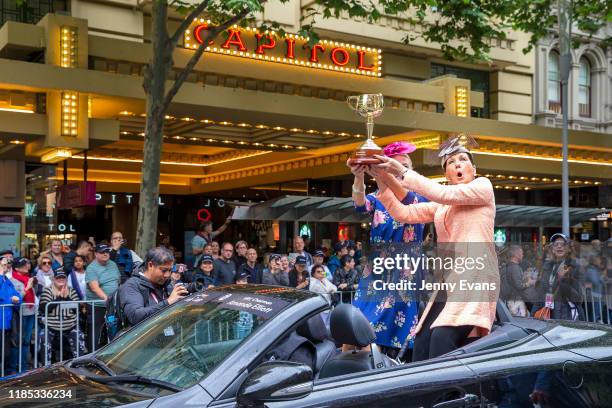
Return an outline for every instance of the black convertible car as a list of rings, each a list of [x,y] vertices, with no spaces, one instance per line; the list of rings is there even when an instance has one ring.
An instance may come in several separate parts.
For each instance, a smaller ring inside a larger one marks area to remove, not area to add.
[[[361,314],[349,304],[337,307],[331,315],[331,339],[319,314],[328,312],[329,306],[322,297],[305,291],[258,285],[232,285],[194,294],[135,326],[110,344],[92,354],[36,370],[0,384],[0,406],[88,407],[92,408],[116,406],[143,407],[382,407],[530,407],[612,407],[612,331],[607,325],[514,318],[500,304],[493,332],[445,356],[422,362],[399,365],[381,355],[373,345],[374,333]],[[336,351],[339,344],[350,345],[345,352]]]

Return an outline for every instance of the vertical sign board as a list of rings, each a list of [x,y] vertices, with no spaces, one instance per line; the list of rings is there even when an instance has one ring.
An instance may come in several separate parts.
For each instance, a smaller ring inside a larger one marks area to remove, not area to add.
[[[22,221],[21,215],[14,213],[0,213],[0,250],[9,249],[17,256],[21,256],[21,243]]]

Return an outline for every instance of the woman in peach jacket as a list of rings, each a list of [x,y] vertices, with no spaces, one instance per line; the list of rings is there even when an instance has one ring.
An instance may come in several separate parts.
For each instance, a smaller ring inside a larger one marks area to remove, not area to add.
[[[378,156],[382,163],[370,169],[380,188],[380,200],[396,221],[407,223],[423,223],[434,222],[438,239],[438,256],[452,254],[453,267],[442,272],[446,290],[435,290],[415,330],[413,362],[440,356],[461,346],[468,337],[488,335],[495,318],[496,305],[499,294],[499,275],[497,259],[493,243],[495,208],[493,186],[486,177],[477,177],[472,155],[462,142],[475,143],[469,136],[461,135],[451,138],[443,145],[439,154],[449,185],[441,185],[432,180],[404,167],[388,157]],[[402,186],[427,198],[432,202],[407,205],[402,205],[393,192]],[[458,258],[472,259],[471,268],[459,267]],[[401,185],[391,175],[403,175]],[[454,289],[448,291],[448,287],[454,283]]]

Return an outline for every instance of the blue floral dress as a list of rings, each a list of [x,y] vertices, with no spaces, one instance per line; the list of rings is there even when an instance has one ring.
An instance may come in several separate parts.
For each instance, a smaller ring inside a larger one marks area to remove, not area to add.
[[[397,282],[402,279],[419,281],[420,271],[411,272],[398,270],[379,275],[373,273],[367,268],[363,273],[355,298],[354,305],[362,311],[373,327],[377,338],[376,344],[389,347],[401,348],[407,338],[412,349],[411,332],[418,322],[418,303],[415,299],[414,293],[398,290],[392,291],[374,290],[374,284],[375,280],[383,280],[387,282]],[[379,256],[381,250],[387,252],[386,256],[393,256],[397,249],[391,249],[393,255],[388,253],[390,243],[407,243],[400,252],[405,252],[405,247],[419,251],[424,238],[424,224],[403,224],[393,219],[376,196],[376,193],[367,194],[365,206],[355,206],[357,212],[370,214],[372,216],[370,240],[373,248],[370,259]],[[405,205],[427,202],[427,199],[413,192],[408,192],[406,196],[401,202]]]

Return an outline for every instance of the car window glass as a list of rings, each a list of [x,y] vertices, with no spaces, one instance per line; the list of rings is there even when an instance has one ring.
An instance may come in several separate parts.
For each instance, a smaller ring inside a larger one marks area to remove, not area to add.
[[[250,312],[225,308],[221,303],[188,303],[179,308],[173,308],[161,318],[153,318],[120,337],[95,355],[118,374],[141,375],[169,382],[184,388],[191,386],[200,381],[211,371],[266,319]]]

